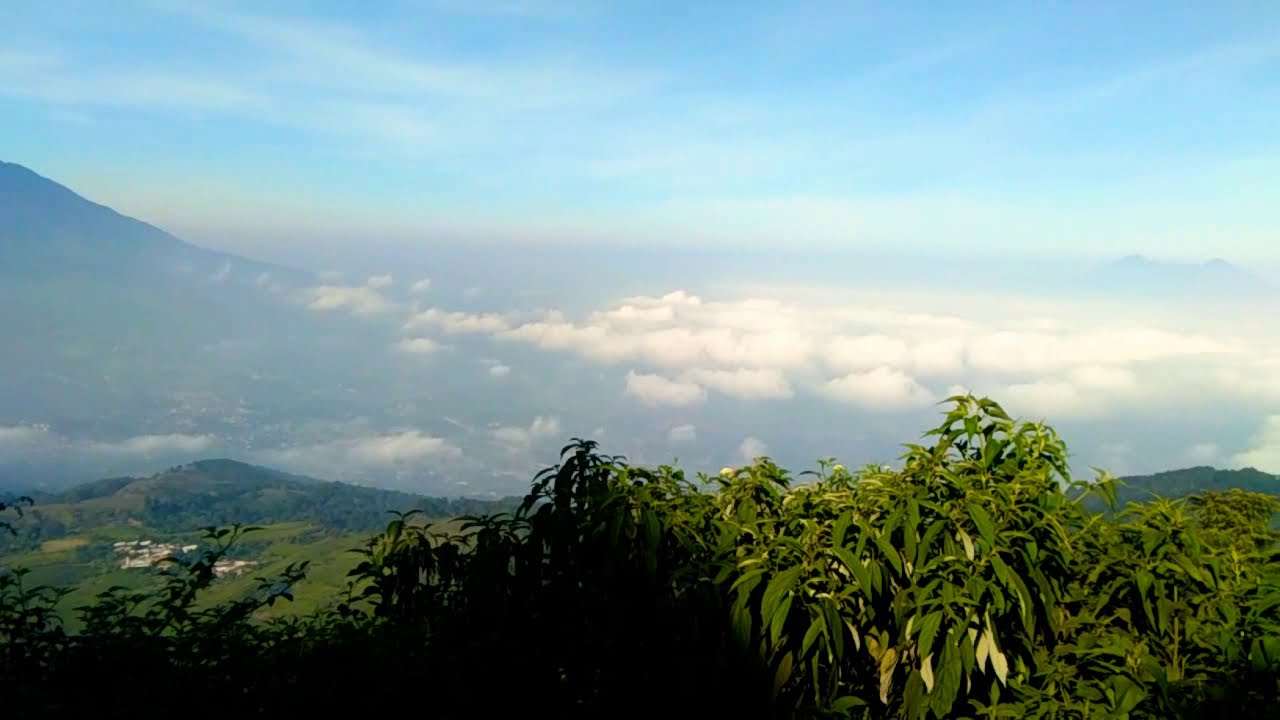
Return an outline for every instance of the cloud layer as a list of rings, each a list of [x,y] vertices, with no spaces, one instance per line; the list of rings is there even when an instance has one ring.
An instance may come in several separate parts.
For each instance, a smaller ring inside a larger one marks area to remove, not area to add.
[[[1280,401],[1280,346],[1264,333],[1209,332],[1180,326],[1175,308],[1164,315],[1118,319],[1084,306],[1030,307],[1020,313],[1008,298],[989,301],[1004,304],[1000,313],[942,298],[891,298],[833,293],[823,301],[781,286],[770,295],[708,300],[686,291],[626,298],[573,320],[554,310],[531,320],[514,313],[475,315],[432,308],[414,315],[408,326],[433,325],[447,332],[484,332],[501,342],[522,344],[624,369],[622,393],[650,406],[693,406],[715,394],[748,400],[784,400],[803,393],[874,411],[919,409],[961,390],[999,398],[1017,412],[1059,418],[1093,417],[1127,407],[1173,405],[1223,394],[1249,402]]]

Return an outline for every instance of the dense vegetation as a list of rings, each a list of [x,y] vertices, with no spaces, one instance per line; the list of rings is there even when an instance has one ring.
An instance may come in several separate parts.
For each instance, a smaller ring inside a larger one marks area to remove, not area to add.
[[[446,718],[550,713],[553,717],[1169,717],[1274,716],[1280,709],[1280,544],[1270,524],[1280,505],[1273,496],[1237,490],[1131,504],[1115,514],[1093,512],[1085,499],[1115,500],[1115,481],[1080,482],[1067,477],[1065,445],[1048,426],[1014,421],[989,400],[958,396],[942,424],[908,448],[900,468],[874,466],[852,471],[827,461],[804,483],[767,459],[696,480],[673,467],[639,468],[598,453],[594,442],[573,441],[556,466],[538,475],[516,512],[472,518],[460,531],[446,534],[405,515],[369,541],[341,603],[305,618],[254,623],[256,609],[285,599],[305,568],[293,567],[237,601],[199,607],[194,599],[213,582],[212,564],[244,531],[210,529],[208,550],[176,563],[163,589],[153,595],[114,589],[83,609],[84,631],[66,634],[52,609],[59,592],[25,585],[21,570],[0,578],[0,687],[11,716],[166,716],[178,713],[370,714],[405,709]]]

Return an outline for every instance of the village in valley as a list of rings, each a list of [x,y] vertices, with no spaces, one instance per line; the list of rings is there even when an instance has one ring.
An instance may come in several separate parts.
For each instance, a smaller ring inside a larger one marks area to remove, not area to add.
[[[160,542],[147,539],[145,540],[119,541],[113,543],[113,549],[120,559],[120,567],[124,569],[155,567],[167,558],[195,552],[199,546],[194,544],[180,545],[176,543]],[[214,574],[219,577],[234,577],[247,572],[258,565],[257,561],[238,559],[219,559],[214,566]]]

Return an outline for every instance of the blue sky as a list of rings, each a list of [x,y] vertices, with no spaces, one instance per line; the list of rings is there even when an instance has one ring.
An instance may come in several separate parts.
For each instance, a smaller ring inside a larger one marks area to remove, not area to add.
[[[853,3],[743,3],[406,0],[377,2],[252,3],[145,0],[50,2],[6,8],[6,37],[0,52],[0,158],[20,162],[122,210],[213,246],[232,237],[297,243],[366,236],[397,244],[440,238],[510,242],[832,247],[1116,256],[1134,251],[1171,259],[1222,256],[1245,263],[1280,264],[1280,9],[1275,2]]]

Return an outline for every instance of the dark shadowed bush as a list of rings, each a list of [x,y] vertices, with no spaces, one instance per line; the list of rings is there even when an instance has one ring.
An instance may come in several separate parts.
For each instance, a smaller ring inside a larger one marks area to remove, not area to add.
[[[563,450],[559,464],[537,475],[523,504],[514,513],[468,518],[458,533],[441,534],[412,512],[398,516],[365,546],[346,595],[332,608],[301,619],[255,621],[259,608],[283,600],[306,569],[296,566],[239,601],[205,608],[194,601],[213,580],[213,565],[247,529],[209,530],[207,550],[175,561],[165,587],[152,595],[113,589],[82,610],[83,632],[64,633],[55,610],[59,591],[25,586],[21,570],[0,576],[0,683],[8,717],[320,714],[325,717],[409,710],[444,719],[519,714],[570,717],[926,718],[959,717],[1079,718],[1260,717],[1280,714],[1280,570],[1273,498],[1235,490],[1114,507],[1117,481],[1105,476],[1086,483],[1068,477],[1066,447],[1048,426],[1013,421],[991,400],[957,396],[941,425],[908,449],[899,468],[846,469],[827,460],[800,482],[765,458],[745,467],[691,479],[675,467],[639,468],[598,452],[594,442],[575,440]]]

